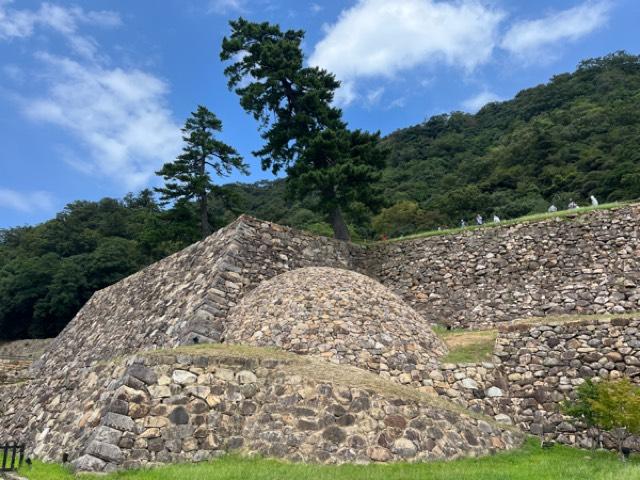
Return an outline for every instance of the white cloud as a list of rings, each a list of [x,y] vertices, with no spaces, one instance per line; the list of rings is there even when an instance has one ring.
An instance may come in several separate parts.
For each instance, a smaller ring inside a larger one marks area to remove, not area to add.
[[[396,108],[401,108],[405,106],[406,104],[406,98],[404,97],[398,97],[390,102],[387,106],[386,109],[388,110]]]
[[[25,71],[23,77],[30,78],[29,90],[40,92],[29,96],[16,94],[23,114],[31,119],[56,125],[71,133],[79,142],[80,148],[57,147],[59,156],[63,161],[84,173],[110,179],[129,191],[148,185],[156,170],[164,163],[176,157],[181,145],[180,127],[173,119],[166,100],[170,89],[165,81],[147,72],[133,68],[126,69],[111,65],[106,56],[98,53],[101,47],[92,37],[82,34],[80,25],[118,26],[121,18],[115,12],[85,11],[78,7],[64,8],[44,2],[37,11],[8,9],[9,1],[0,0],[0,39],[23,38],[31,36],[37,28],[48,28],[65,37],[72,47],[75,56],[57,56],[47,52],[39,52],[34,55],[39,62],[36,72]],[[13,78],[19,72],[5,68],[5,74]]]
[[[310,59],[310,64],[320,66],[334,73],[343,83],[344,92],[339,93],[337,101],[347,105],[357,97],[356,79],[377,76],[391,77],[401,71],[421,65],[441,63],[471,71],[478,66],[489,61],[498,39],[498,26],[504,17],[502,12],[488,7],[475,0],[463,0],[451,3],[439,2],[432,0],[360,0],[355,6],[342,12],[336,23],[326,27],[326,35],[315,47]]]
[[[469,112],[474,113],[481,109],[485,105],[489,103],[504,100],[495,93],[485,90],[467,99],[462,102],[462,106],[465,110]]]
[[[51,211],[54,206],[53,197],[47,192],[42,191],[24,192],[20,192],[12,189],[0,188],[0,207],[28,213],[39,211]]]
[[[222,15],[231,12],[246,12],[246,0],[212,0],[209,4],[208,13],[213,13]]]
[[[359,96],[356,92],[355,85],[353,81],[341,81],[341,87],[335,92],[334,101],[336,104],[345,106],[350,104]]]
[[[0,39],[25,38],[31,36],[37,27],[43,27],[48,28],[64,36],[76,53],[92,59],[97,49],[97,44],[91,37],[81,35],[77,32],[82,24],[95,26],[112,27],[121,25],[121,19],[117,13],[109,11],[86,11],[79,7],[63,7],[45,2],[41,4],[38,10],[18,10],[7,7],[14,2],[0,2]]]
[[[316,14],[322,11],[323,10],[323,6],[317,3],[312,3],[310,7],[312,13]]]
[[[571,9],[551,13],[541,19],[523,21],[513,24],[506,33],[501,43],[501,47],[518,56],[541,54],[541,49],[563,41],[575,41],[592,32],[603,25],[607,21],[609,11],[611,6],[609,1],[588,1]]]
[[[83,171],[96,173],[110,178],[130,189],[136,189],[148,184],[155,170],[178,153],[181,143],[179,126],[173,120],[165,100],[169,86],[160,79],[148,73],[133,69],[110,68],[96,64],[83,64],[71,59],[42,53],[38,55],[44,67],[47,89],[45,96],[23,100],[23,111],[29,118],[58,125],[75,135],[89,151],[89,158],[83,161],[68,162]]]

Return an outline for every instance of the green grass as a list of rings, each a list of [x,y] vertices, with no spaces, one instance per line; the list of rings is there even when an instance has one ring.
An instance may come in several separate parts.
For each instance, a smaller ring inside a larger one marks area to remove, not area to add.
[[[580,208],[576,210],[563,210],[552,213],[547,212],[529,215],[513,219],[505,220],[497,224],[496,223],[488,222],[481,226],[475,225],[471,225],[464,228],[455,228],[440,230],[435,230],[417,233],[401,237],[391,239],[381,242],[394,242],[436,236],[457,234],[463,232],[472,231],[490,228],[496,228],[500,227],[526,223],[537,222],[555,218],[565,219],[583,215],[598,210],[605,210],[623,207],[634,202],[616,202],[612,203],[602,204],[596,207],[589,206]]]
[[[531,439],[519,450],[476,459],[470,458],[451,461],[409,464],[409,463],[329,466],[294,464],[274,460],[228,456],[213,461],[196,464],[179,464],[148,469],[120,472],[104,476],[80,475],[81,479],[128,480],[299,480],[307,479],[320,480],[630,480],[640,480],[640,456],[634,455],[628,463],[621,463],[614,453],[601,451],[593,452],[558,445],[548,450],[541,450],[536,439]],[[75,478],[69,471],[60,466],[35,462],[31,469],[23,467],[19,473],[31,480],[71,480]]]
[[[495,345],[495,341],[497,336],[497,330],[466,330],[462,329],[458,330],[447,330],[443,327],[437,325],[434,329],[435,333],[444,341],[450,351],[444,356],[440,358],[440,363],[476,363],[491,360]]]

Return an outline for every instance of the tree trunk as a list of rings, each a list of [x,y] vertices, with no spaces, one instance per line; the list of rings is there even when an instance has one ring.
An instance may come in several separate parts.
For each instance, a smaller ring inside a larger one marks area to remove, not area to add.
[[[336,206],[330,213],[330,220],[334,233],[334,238],[346,241],[350,241],[351,239],[348,229],[343,217],[340,207]]]
[[[621,434],[618,438],[618,451],[620,458],[621,461],[624,462],[626,461],[626,458],[623,452],[623,445],[626,438],[625,436]]]
[[[206,238],[211,232],[211,228],[208,219],[207,197],[207,193],[206,188],[203,187],[203,191],[200,193],[199,200],[200,215],[201,231],[202,238]],[[204,156],[200,159],[199,166],[200,171],[199,173],[203,180],[206,175],[206,156]]]
[[[207,196],[205,194],[200,196],[199,202],[200,208],[200,214],[201,232],[202,238],[207,237],[211,232],[211,228],[208,219]]]

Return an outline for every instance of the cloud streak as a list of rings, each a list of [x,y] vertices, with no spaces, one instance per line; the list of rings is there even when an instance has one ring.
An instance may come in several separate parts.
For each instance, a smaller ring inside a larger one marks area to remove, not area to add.
[[[0,188],[0,207],[26,213],[33,213],[39,211],[53,211],[54,203],[53,197],[49,193],[44,191],[22,192],[5,188]]]
[[[545,48],[563,41],[575,41],[591,33],[605,24],[612,5],[607,1],[592,2],[590,1],[566,10],[551,13],[542,18],[517,22],[508,29],[501,43],[502,48],[518,56],[538,54]]]
[[[463,101],[462,104],[463,109],[469,112],[474,113],[478,111],[484,106],[489,103],[503,100],[499,95],[487,90],[485,90]]]
[[[13,39],[22,39],[32,36],[35,30],[40,27],[49,29],[64,36],[75,53],[90,58],[96,54],[97,44],[91,37],[79,34],[79,29],[83,25],[106,27],[113,27],[120,26],[122,22],[118,14],[111,11],[86,11],[79,7],[66,8],[46,2],[41,4],[38,10],[20,10],[9,8],[13,2],[0,2],[0,39],[8,40]]]
[[[41,53],[38,56],[46,73],[48,88],[45,96],[23,100],[23,113],[31,119],[51,123],[66,129],[79,138],[90,153],[90,159],[75,165],[78,169],[109,177],[131,190],[147,185],[155,171],[163,162],[171,159],[178,153],[180,144],[179,126],[173,121],[165,100],[169,90],[168,85],[162,80],[142,71],[83,64],[72,59]]]
[[[357,99],[366,105],[372,103],[364,83],[370,78],[397,79],[405,72],[421,66],[447,66],[457,68],[466,76],[495,59],[500,52],[528,60],[523,64],[544,61],[553,57],[549,49],[563,42],[579,40],[605,24],[612,6],[611,0],[588,0],[570,9],[552,12],[540,18],[511,21],[511,25],[505,25],[509,20],[505,12],[481,0],[440,1],[436,0],[359,0],[355,5],[342,11],[336,22],[325,27],[325,36],[314,46],[309,63],[326,69],[335,74],[343,85],[336,94],[336,103],[345,107]],[[463,105],[467,110],[477,110],[481,102],[498,99],[489,92],[482,93],[465,101]]]
[[[246,12],[246,0],[213,0],[209,2],[208,13],[212,13],[216,14],[223,15],[227,14],[231,12]]]

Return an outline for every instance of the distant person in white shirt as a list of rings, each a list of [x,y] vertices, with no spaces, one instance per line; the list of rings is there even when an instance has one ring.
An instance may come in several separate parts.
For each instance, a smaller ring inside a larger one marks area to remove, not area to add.
[[[557,208],[553,203],[548,209],[548,212],[551,213],[557,212],[558,209]]]
[[[600,204],[599,203],[595,196],[591,195],[590,197],[592,206],[596,207]]]
[[[493,222],[495,223],[499,223],[501,222],[500,218],[496,215],[494,214],[493,218]]]
[[[484,220],[482,216],[478,214],[476,217],[476,221],[477,225],[482,225]]]
[[[578,209],[578,204],[571,199],[568,205],[568,208],[569,210]]]
[[[466,227],[466,223],[464,219],[461,219],[460,226],[461,228],[465,228]]]

